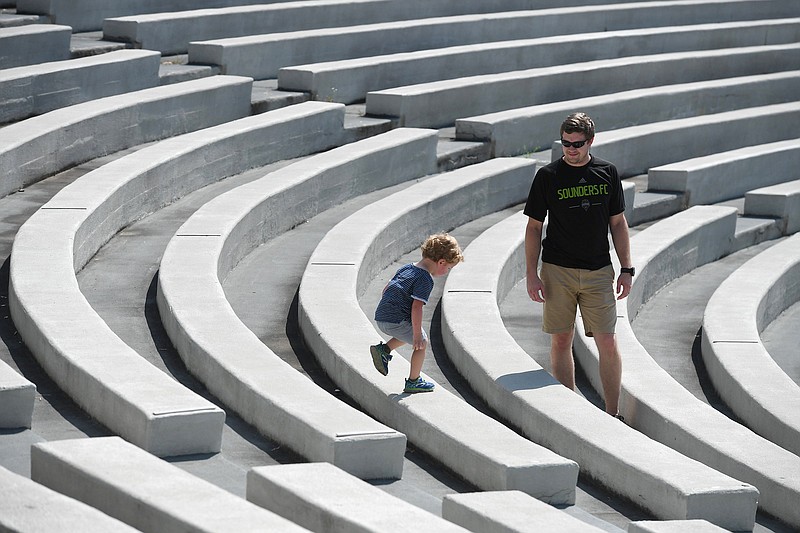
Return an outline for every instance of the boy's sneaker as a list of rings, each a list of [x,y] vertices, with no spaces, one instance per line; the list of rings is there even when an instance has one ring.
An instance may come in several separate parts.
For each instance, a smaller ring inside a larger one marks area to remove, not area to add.
[[[433,383],[426,381],[421,377],[419,377],[415,380],[405,379],[405,385],[404,392],[407,393],[432,392],[435,386]]]
[[[378,344],[370,346],[370,351],[375,368],[384,376],[388,375],[388,362],[392,359],[392,355],[390,354],[387,346],[382,342]]]

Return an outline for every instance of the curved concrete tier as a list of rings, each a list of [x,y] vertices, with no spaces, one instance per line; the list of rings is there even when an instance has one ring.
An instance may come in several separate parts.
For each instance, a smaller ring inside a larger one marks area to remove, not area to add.
[[[632,262],[637,269],[630,295],[624,300],[618,301],[617,339],[623,359],[623,378],[620,410],[628,423],[648,436],[737,479],[754,485],[760,491],[759,508],[794,527],[800,527],[800,457],[735,422],[689,392],[657,364],[637,339],[630,322],[640,307],[656,292],[673,280],[704,264],[714,261],[734,251],[734,234],[737,217],[737,208],[722,206],[695,206],[658,222],[631,237]],[[597,361],[598,357],[594,342],[585,335],[581,321],[577,319],[574,352],[587,376],[597,390],[601,390]]]
[[[31,449],[31,479],[65,495],[79,500],[143,532],[152,533],[174,533],[190,531],[213,533],[240,533],[244,531],[277,531],[291,533],[309,533],[306,529],[150,454],[117,437],[94,437],[96,438],[73,439],[34,444]]]
[[[648,123],[695,116],[701,113],[711,113],[787,101],[800,91],[800,69],[791,71],[739,76],[685,83],[672,83],[651,87],[536,105],[458,119],[455,126],[457,140],[490,142],[494,156],[510,156],[539,151],[551,145],[563,119],[576,109],[583,109],[599,124],[603,125],[603,131],[640,124],[645,116]]]
[[[141,90],[91,101],[57,110],[0,128],[0,196],[5,196],[63,170],[87,161],[142,144],[198,130],[248,116],[250,112],[251,79],[231,76],[216,76],[208,78]],[[216,105],[207,105],[212,100]]]
[[[291,60],[286,59],[277,73],[279,90],[309,92],[312,99],[348,103],[364,100],[368,92],[404,85],[524,69],[569,64],[577,57],[596,59],[609,59],[623,56],[797,42],[800,38],[800,19],[778,19],[739,22],[650,28],[564,35],[534,39],[506,40],[495,42],[436,48],[402,53],[390,53],[383,40],[379,55],[349,59],[353,53],[362,55],[364,48],[353,49],[353,41],[360,42],[359,36],[339,33],[349,47],[345,51],[341,46],[291,46]],[[235,64],[229,60],[220,66],[225,73],[264,78],[276,76],[274,70],[257,71],[254,67],[265,61],[281,59],[278,52],[291,38],[289,33],[285,42],[274,35],[275,43],[269,49],[250,54],[246,61],[244,52]],[[194,42],[190,47],[190,59],[193,48],[204,44]]]
[[[760,339],[760,332],[782,312],[800,300],[800,234],[796,234],[760,253],[739,268],[721,283],[708,302],[703,318],[702,335],[702,356],[711,380],[724,401],[745,424],[764,437],[800,456],[800,388],[773,360]]]
[[[424,18],[405,21],[355,25],[351,23],[337,27],[292,31],[281,27],[273,34],[261,29],[247,36],[208,40],[194,39],[188,46],[190,63],[217,65],[226,73],[248,72],[257,79],[275,78],[282,67],[383,54],[393,54],[433,48],[562,35],[688,24],[717,23],[769,18],[797,17],[797,9],[777,0],[725,0],[722,10],[720,0],[698,0],[690,2],[669,0],[656,2],[620,3],[592,6],[585,4],[561,7],[446,17]]]
[[[68,26],[49,24],[29,24],[23,26],[4,28],[0,28],[0,70],[41,63],[65,60],[70,58],[70,41],[73,30]]]
[[[165,140],[97,168],[60,191],[22,225],[14,240],[10,264],[9,307],[21,337],[46,372],[80,406],[115,433],[159,456],[219,452],[225,412],[150,364],[119,338],[92,308],[81,293],[75,275],[111,236],[128,224],[202,186],[255,167],[333,147],[342,136],[344,108],[340,104],[309,103],[246,118]]]
[[[269,239],[354,196],[436,172],[437,134],[430,130],[399,129],[301,160],[232,190],[205,204],[184,223],[166,248],[159,268],[157,300],[162,323],[188,369],[228,406],[263,433],[284,444],[311,461],[327,461],[360,478],[401,478],[406,444],[405,436],[379,423],[332,396],[283,361],[240,320],[228,302],[221,283],[240,260]]]
[[[120,50],[92,56],[0,70],[0,124],[21,120],[57,109],[113,95],[159,86],[160,53],[148,50]]]
[[[758,493],[756,489],[675,451],[611,417],[559,383],[517,344],[504,327],[498,304],[525,274],[524,233],[527,217],[520,212],[500,222],[472,241],[464,253],[470,260],[449,274],[441,301],[443,340],[449,356],[474,389],[502,417],[521,429],[527,437],[577,462],[585,475],[662,519],[702,518],[732,530],[750,530],[754,524]]]
[[[779,140],[765,144],[751,144],[739,149],[718,151],[712,154],[683,160],[648,169],[648,188],[656,190],[682,192],[684,208],[694,205],[711,204],[745,196],[748,191],[790,181],[798,177],[797,169],[800,168],[800,138],[783,141]]]
[[[409,364],[403,357],[394,357],[390,371],[393,378],[386,379],[375,370],[369,355],[369,346],[381,339],[356,299],[368,281],[395,258],[418,245],[429,234],[447,229],[520,202],[527,194],[535,164],[525,159],[495,159],[433,177],[369,205],[342,221],[329,231],[312,254],[300,285],[298,310],[300,328],[305,341],[327,373],[342,390],[378,419],[406,434],[409,441],[479,488],[494,490],[518,489],[550,503],[574,503],[578,469],[577,464],[527,440],[492,418],[485,415],[442,387],[431,394],[402,394],[403,377],[408,376]]]

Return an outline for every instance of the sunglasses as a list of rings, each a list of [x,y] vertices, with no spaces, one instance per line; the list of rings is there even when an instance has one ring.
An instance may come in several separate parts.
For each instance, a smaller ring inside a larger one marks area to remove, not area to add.
[[[572,142],[561,139],[560,141],[563,146],[570,148],[568,147],[580,148],[584,146],[588,141],[589,140],[578,141]]]

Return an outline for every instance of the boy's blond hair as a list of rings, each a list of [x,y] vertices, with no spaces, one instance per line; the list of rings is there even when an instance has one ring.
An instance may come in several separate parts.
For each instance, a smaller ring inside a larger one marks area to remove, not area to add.
[[[421,247],[422,257],[437,262],[443,258],[449,264],[455,264],[465,261],[459,245],[456,239],[447,233],[439,233],[428,237]]]

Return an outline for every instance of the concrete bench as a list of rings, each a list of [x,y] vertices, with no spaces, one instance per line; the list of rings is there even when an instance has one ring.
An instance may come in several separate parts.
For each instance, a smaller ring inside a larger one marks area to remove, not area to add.
[[[758,435],[724,415],[686,390],[660,366],[637,340],[630,321],[640,307],[657,291],[673,280],[704,264],[714,261],[732,252],[738,209],[727,206],[695,206],[662,220],[639,232],[631,238],[632,262],[638,269],[629,296],[617,304],[618,321],[616,331],[620,352],[624,355],[622,391],[620,411],[634,428],[684,454],[737,479],[755,486],[760,492],[758,503],[761,509],[794,527],[800,527],[800,457]],[[574,353],[595,389],[601,390],[597,361],[598,357],[594,341],[586,337],[580,320],[577,320]]]
[[[435,131],[399,129],[337,148],[290,165],[230,191],[205,204],[182,225],[165,250],[159,269],[157,299],[162,323],[189,370],[203,381],[211,392],[265,434],[285,444],[309,460],[329,462],[360,478],[401,478],[407,438],[341,402],[284,362],[242,323],[226,299],[221,283],[240,260],[261,244],[353,196],[436,172],[437,135]],[[235,353],[231,353],[230,346],[237,346]]]
[[[159,72],[160,54],[149,50],[121,50],[87,57],[0,70],[0,124],[23,119],[57,109],[104,97],[159,86]]]
[[[431,394],[406,395],[400,392],[410,364],[401,356],[392,360],[392,378],[387,379],[375,372],[367,348],[381,338],[356,300],[370,279],[397,257],[418,245],[428,235],[520,202],[527,196],[535,163],[522,159],[494,159],[433,177],[363,208],[329,230],[312,255],[303,276],[298,297],[299,324],[305,342],[328,374],[340,388],[376,418],[406,434],[410,442],[443,463],[466,480],[484,490],[518,489],[550,503],[574,503],[578,465],[524,438],[441,387]]]
[[[800,456],[800,388],[774,361],[762,343],[759,333],[782,312],[800,300],[800,233],[785,240],[758,254],[740,267],[721,283],[708,302],[703,318],[702,337],[702,354],[710,379],[725,402],[752,430]]]
[[[0,361],[0,404],[2,408],[0,412],[0,428],[30,428],[31,424],[36,394],[36,386],[25,378],[13,368],[3,361]]]
[[[790,235],[800,231],[800,180],[794,180],[779,184],[749,191],[745,195],[744,214],[748,216],[759,216],[774,217],[780,221],[781,232],[785,235]],[[797,169],[800,165],[795,165],[792,176],[797,176]]]
[[[798,92],[800,81],[800,70],[734,77],[686,83],[677,83],[523,107],[510,110],[458,119],[454,125],[457,140],[490,142],[495,156],[510,156],[546,150],[557,136],[561,124],[565,117],[577,109],[585,110],[604,131],[638,124],[644,121],[655,122],[724,111],[734,107],[747,107],[785,101]]]
[[[257,79],[274,78],[282,67],[384,54],[392,54],[434,48],[561,35],[564,28],[569,28],[571,34],[689,24],[714,23],[797,16],[797,9],[774,1],[735,0],[725,3],[726,9],[720,9],[720,3],[700,0],[695,2],[663,2],[588,6],[583,4],[578,6],[445,17],[355,25],[351,21],[341,27],[295,30],[290,27],[255,31],[251,34],[226,38],[193,38],[188,47],[190,63],[219,65],[223,72],[230,74],[245,72]]]
[[[56,61],[70,59],[70,42],[72,31],[70,27],[51,24],[30,24],[18,27],[0,28],[0,70],[27,65]]]
[[[473,532],[490,531],[496,533],[537,533],[543,531],[554,533],[600,533],[604,530],[589,524],[519,491],[487,491],[475,493],[449,494],[443,498],[442,513],[443,518],[460,525]]]
[[[725,533],[730,530],[721,528],[704,520],[675,520],[673,521],[638,521],[629,523],[628,529],[628,533]]]
[[[88,32],[100,30],[104,19],[145,13],[168,12],[247,4],[250,0],[120,0],[111,2],[100,0],[16,0],[16,9],[18,13],[45,15],[54,23],[62,24],[72,27],[74,32]],[[262,4],[270,1],[261,0]],[[271,0],[277,2],[286,0]]]
[[[79,500],[143,532],[158,533],[173,533],[189,531],[216,533],[252,531],[308,532],[304,528],[150,454],[117,437],[98,437],[65,440],[34,444],[31,448],[31,479],[65,495]]]
[[[500,222],[473,240],[464,252],[469,260],[449,274],[440,303],[443,341],[451,360],[477,393],[502,417],[518,427],[527,437],[577,462],[582,473],[661,519],[703,518],[733,530],[750,530],[753,526],[758,495],[755,489],[683,455],[618,421],[559,383],[517,344],[505,328],[500,314],[499,303],[525,274],[524,233],[527,217],[520,212]]]
[[[251,79],[231,76],[216,76],[162,87],[155,87],[100,99],[60,109],[10,125],[0,129],[0,198],[75,165],[134,146],[201,129],[248,116],[250,112]],[[208,105],[209,100],[216,103],[212,106]]]
[[[411,127],[445,127],[453,124],[459,118],[528,106],[612,93],[646,87],[789,70],[800,62],[800,44],[747,47],[690,52],[680,52],[592,61],[447,80],[368,92],[366,99],[366,114],[397,117],[399,124]]]
[[[136,533],[137,530],[77,500],[65,496],[27,478],[0,467],[0,530],[19,533],[39,533],[47,531],[80,531],[86,533]]]
[[[489,19],[497,12],[531,10],[530,2],[522,0],[508,0],[490,3],[473,0],[462,2],[450,2],[446,0],[408,0],[402,3],[391,0],[318,0],[310,2],[293,2],[275,3],[264,6],[242,6],[159,14],[152,14],[106,19],[103,23],[103,35],[105,39],[134,43],[138,47],[169,53],[185,53],[190,42],[281,32],[352,26],[419,19],[454,17],[477,14]],[[590,8],[584,6],[564,11],[556,7],[557,3],[550,0],[538,3],[537,8],[550,7],[557,21],[563,21],[566,13],[574,14]],[[763,16],[783,16],[792,11],[778,5],[774,0],[767,0]],[[749,12],[751,17],[755,16],[752,4],[741,4],[731,9],[733,19],[744,20],[744,13]],[[687,7],[694,15],[710,22],[711,18],[707,8],[695,9]],[[620,11],[622,17],[627,16],[627,11]],[[604,14],[607,8],[596,8]],[[653,24],[649,19],[644,24]]]
[[[255,467],[247,473],[247,500],[288,519],[293,519],[300,525],[314,532],[385,533],[408,531],[408,524],[424,524],[424,529],[445,533],[468,533],[465,529],[432,513],[389,494],[327,463],[311,463]]]
[[[757,144],[733,150],[716,152],[713,154],[684,160],[648,169],[648,188],[658,190],[681,191],[685,207],[695,205],[716,203],[744,196],[751,190],[772,185],[780,184],[800,176],[800,139],[772,142],[766,144]]]
[[[677,161],[681,161],[704,156],[711,151],[716,153],[737,149],[743,149],[752,153],[752,146],[782,141],[786,136],[785,132],[773,126],[776,120],[800,120],[800,100],[787,103],[751,107],[710,114],[638,125],[598,133],[592,145],[592,152],[601,158],[618,163],[617,167],[622,176],[630,176],[645,173],[651,168]],[[741,196],[748,187],[744,185],[715,180],[722,188],[729,186]],[[729,198],[735,195],[724,192],[708,194],[712,198]],[[713,146],[709,146],[709,139],[713,139]],[[731,135],[730,131],[737,131],[737,135]],[[558,150],[553,150],[554,157]]]
[[[9,309],[23,341],[53,380],[87,412],[117,434],[159,456],[219,451],[225,412],[150,364],[120,339],[98,315],[80,292],[75,275],[108,239],[126,225],[203,186],[255,167],[335,146],[342,137],[343,105],[311,102],[242,119],[164,140],[107,164],[87,174],[60,191],[21,226],[15,238],[10,260]]]
[[[279,89],[309,92],[313,99],[349,103],[364,100],[368,92],[404,85],[423,83],[439,80],[572,63],[577,56],[587,59],[608,59],[634,54],[641,55],[680,51],[794,42],[800,41],[800,19],[780,19],[776,20],[651,28],[565,35],[535,39],[511,40],[391,54],[381,45],[381,55],[346,59],[349,51],[339,46],[291,47],[292,57],[281,61],[278,54],[285,42],[274,36],[264,36],[275,39],[268,52],[250,55],[250,61],[237,61],[235,70],[229,61],[222,65],[224,72],[260,78],[274,77],[274,69],[259,71],[252,67],[273,59],[288,64],[277,72]],[[193,42],[190,46],[190,62],[193,48],[206,44]],[[301,54],[305,49],[310,52],[307,57]],[[343,32],[347,39],[354,37]],[[373,49],[367,46],[361,52]]]

